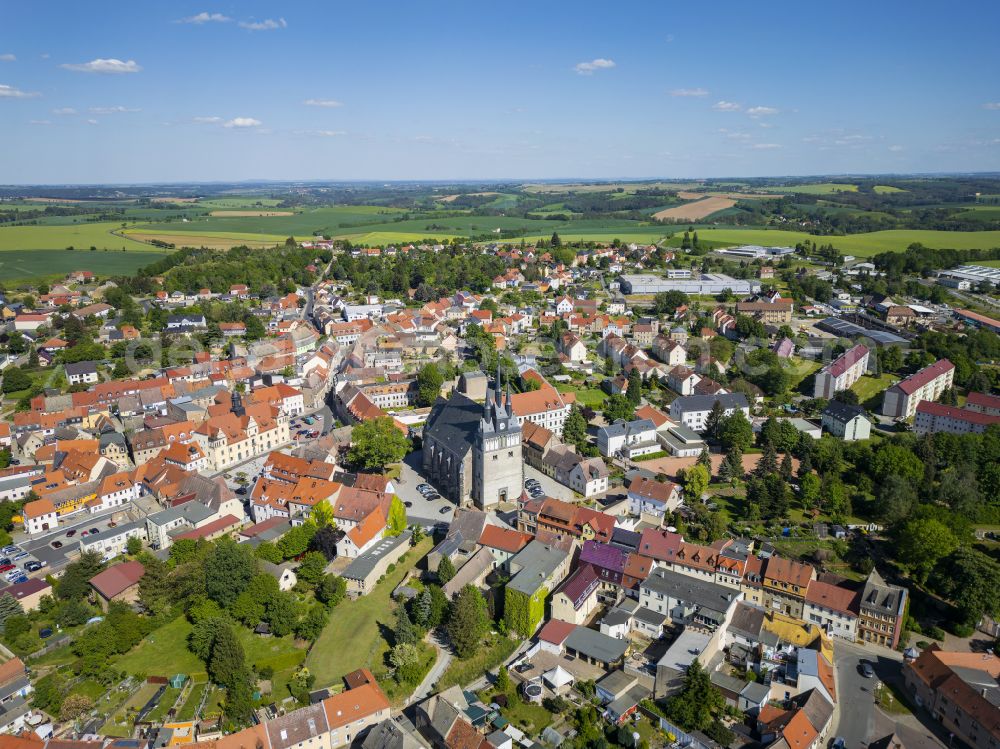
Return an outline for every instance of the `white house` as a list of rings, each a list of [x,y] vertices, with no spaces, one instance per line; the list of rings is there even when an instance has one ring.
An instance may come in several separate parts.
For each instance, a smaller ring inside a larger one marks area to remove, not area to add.
[[[723,416],[730,416],[738,410],[743,412],[745,417],[749,418],[749,404],[744,394],[740,393],[713,395],[696,395],[677,398],[671,403],[670,414],[671,419],[682,423],[689,428],[700,433],[706,429],[708,418],[716,402],[720,404]]]
[[[598,429],[597,435],[598,449],[602,455],[608,457],[621,454],[628,458],[632,458],[660,451],[654,423],[648,419],[637,419],[629,422],[619,420],[607,426]]]
[[[831,399],[836,392],[848,389],[864,375],[868,368],[870,356],[870,350],[863,344],[857,344],[846,351],[839,357],[816,373],[813,398]]]
[[[829,403],[822,413],[822,425],[824,429],[834,436],[846,441],[864,440],[870,438],[871,423],[867,417],[865,410],[856,405],[844,403],[834,400]]]

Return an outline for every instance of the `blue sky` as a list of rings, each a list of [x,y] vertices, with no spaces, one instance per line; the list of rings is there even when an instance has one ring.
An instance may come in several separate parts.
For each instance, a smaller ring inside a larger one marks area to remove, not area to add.
[[[1000,2],[964,2],[961,12],[923,1],[711,3],[510,2],[133,2],[9,3],[0,30],[0,135],[6,145],[0,164],[0,183],[69,183],[291,179],[488,179],[745,176],[1000,170]]]

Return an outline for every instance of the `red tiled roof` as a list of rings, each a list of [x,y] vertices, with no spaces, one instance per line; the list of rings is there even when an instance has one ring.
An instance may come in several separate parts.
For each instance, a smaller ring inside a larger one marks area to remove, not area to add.
[[[945,417],[976,424],[987,425],[1000,423],[1000,417],[967,409],[949,406],[931,401],[922,400],[917,406],[916,413],[926,413],[938,417]]]
[[[129,561],[114,565],[96,575],[90,579],[90,583],[105,599],[110,599],[139,582],[145,572],[143,565],[137,561]]]
[[[851,367],[869,354],[869,350],[864,344],[857,344],[845,352],[827,367],[827,371],[832,377],[837,377],[843,374]]]
[[[828,583],[815,580],[810,582],[806,594],[806,601],[851,616],[857,616],[858,591],[853,590]]]
[[[936,362],[922,369],[896,384],[896,388],[908,395],[941,376],[946,374],[950,371],[954,370],[954,365],[947,359],[941,359]]]
[[[529,534],[493,525],[485,524],[479,541],[481,545],[502,550],[509,553],[517,553],[531,541],[533,537]]]
[[[558,645],[561,645],[572,632],[576,629],[576,625],[559,619],[550,619],[541,629],[538,634],[538,640],[548,642]]]
[[[987,409],[1000,409],[1000,396],[975,392],[970,392],[966,401],[966,406],[976,406]]]

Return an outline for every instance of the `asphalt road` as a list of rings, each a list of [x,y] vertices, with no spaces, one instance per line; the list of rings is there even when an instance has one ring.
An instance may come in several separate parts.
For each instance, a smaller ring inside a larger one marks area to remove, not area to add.
[[[835,643],[836,680],[839,714],[838,726],[831,736],[844,738],[846,749],[859,749],[878,737],[873,736],[875,720],[874,689],[877,681],[894,669],[898,672],[900,663],[890,661],[886,658],[882,664],[876,653],[838,639]],[[876,678],[865,678],[860,671],[862,660],[872,664],[876,672]]]
[[[883,737],[894,731],[905,737],[904,742],[908,749],[940,749],[947,743],[936,735],[936,728],[923,722],[928,716],[888,715],[875,706],[875,690],[880,683],[891,683],[902,688],[902,655],[898,652],[871,646],[864,647],[836,639],[835,646],[836,675],[838,703],[838,725],[831,737],[844,737],[846,749],[861,749],[872,741]],[[870,662],[875,672],[875,678],[865,678],[860,671],[861,661]]]

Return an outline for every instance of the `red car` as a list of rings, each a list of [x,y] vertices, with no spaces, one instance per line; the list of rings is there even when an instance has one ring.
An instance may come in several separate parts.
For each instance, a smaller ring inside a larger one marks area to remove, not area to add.
[[[6,572],[15,568],[15,565],[11,564],[8,564],[0,566],[0,573]]]

